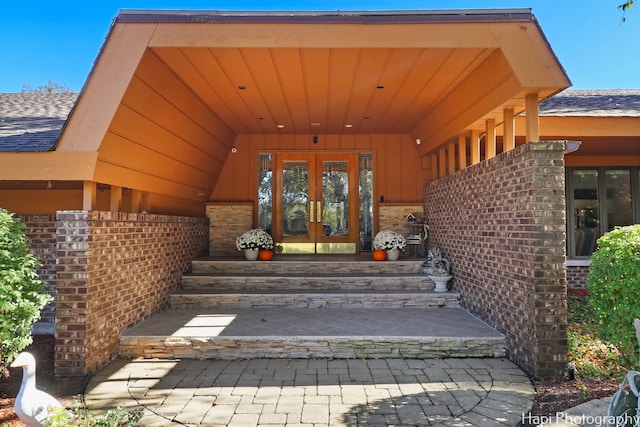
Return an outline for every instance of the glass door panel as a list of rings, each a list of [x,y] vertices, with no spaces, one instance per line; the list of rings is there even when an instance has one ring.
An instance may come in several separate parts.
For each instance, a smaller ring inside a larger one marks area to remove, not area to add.
[[[348,162],[344,161],[322,161],[322,180],[323,184],[322,205],[322,211],[323,225],[322,236],[343,236],[349,234],[349,189]]]
[[[281,212],[283,236],[300,236],[309,237],[309,166],[307,161],[284,161],[282,173],[283,177],[282,208]]]

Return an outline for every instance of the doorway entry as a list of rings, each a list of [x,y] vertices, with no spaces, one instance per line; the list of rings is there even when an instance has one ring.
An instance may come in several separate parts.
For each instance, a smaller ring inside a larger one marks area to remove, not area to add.
[[[273,235],[279,253],[356,253],[358,249],[359,235],[359,199],[357,154],[353,153],[301,153],[277,153],[275,156],[273,224]]]

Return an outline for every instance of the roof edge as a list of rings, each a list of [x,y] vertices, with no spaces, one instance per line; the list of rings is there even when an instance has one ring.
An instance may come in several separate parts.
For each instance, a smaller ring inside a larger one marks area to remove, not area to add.
[[[375,24],[415,23],[495,22],[511,22],[536,21],[531,8],[506,8],[504,9],[454,9],[432,10],[392,10],[332,11],[238,11],[216,10],[163,10],[121,9],[115,20],[116,23],[352,23]]]

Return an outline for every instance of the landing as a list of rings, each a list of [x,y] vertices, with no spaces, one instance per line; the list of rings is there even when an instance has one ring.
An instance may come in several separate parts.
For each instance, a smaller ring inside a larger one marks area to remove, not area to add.
[[[312,336],[353,337],[425,337],[447,337],[504,338],[501,334],[461,308],[437,308],[433,309],[417,308],[379,308],[374,310],[366,308],[337,308],[309,309],[287,308],[218,308],[194,310],[168,310],[158,314],[135,327],[124,332],[121,336],[208,337],[245,337],[266,336],[288,338]]]

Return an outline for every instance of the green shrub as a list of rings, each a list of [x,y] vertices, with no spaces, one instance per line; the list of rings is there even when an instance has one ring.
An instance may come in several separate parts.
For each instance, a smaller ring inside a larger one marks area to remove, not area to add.
[[[635,335],[634,318],[640,318],[640,225],[617,228],[598,239],[598,249],[593,255],[589,273],[586,280],[587,287],[589,294],[589,303],[593,310],[594,318],[598,324],[597,333],[601,339],[617,346],[630,366],[637,366],[638,360],[638,343]]]
[[[24,225],[15,216],[4,209],[0,209],[0,373],[4,371],[17,355],[32,342],[31,327],[39,319],[42,308],[51,300],[51,296],[47,294],[44,285],[37,277],[37,269],[40,265],[39,260],[30,253]]]
[[[76,399],[73,409],[66,409],[61,407],[53,409],[44,425],[46,427],[68,427],[72,426],[93,427],[137,427],[143,415],[143,410],[140,408],[128,411],[120,407],[113,410],[108,411],[105,415],[97,416],[91,411],[85,407]]]

